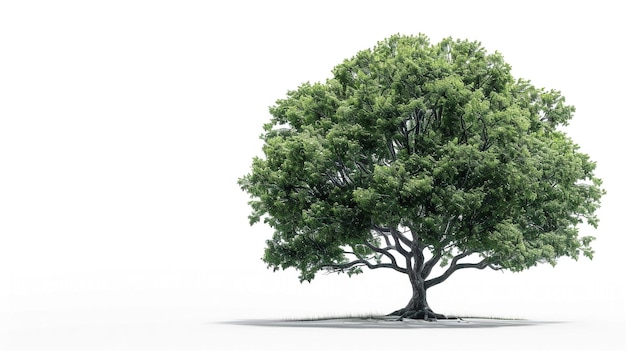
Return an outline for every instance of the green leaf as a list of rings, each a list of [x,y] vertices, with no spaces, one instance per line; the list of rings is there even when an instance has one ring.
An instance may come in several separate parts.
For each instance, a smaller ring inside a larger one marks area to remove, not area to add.
[[[555,264],[560,257],[593,257],[592,237],[578,237],[581,224],[598,227],[596,211],[604,194],[601,181],[594,174],[596,164],[559,128],[570,121],[575,110],[558,91],[534,87],[528,80],[513,78],[510,67],[500,53],[490,53],[477,42],[448,38],[433,44],[425,35],[413,36],[394,35],[340,63],[332,69],[333,77],[322,83],[304,83],[270,107],[271,120],[263,125],[263,157],[253,159],[250,173],[237,180],[240,188],[251,196],[249,223],[264,222],[275,231],[268,242],[263,259],[271,268],[294,268],[301,272],[300,279],[310,281],[318,271],[330,267],[342,267],[355,258],[344,250],[350,247],[356,256],[369,258],[374,265],[389,259],[365,244],[382,243],[379,228],[409,231],[414,244],[441,255],[441,265],[451,264],[452,252],[476,252],[497,267],[519,271],[544,262]],[[337,270],[352,275],[362,273],[359,265]]]

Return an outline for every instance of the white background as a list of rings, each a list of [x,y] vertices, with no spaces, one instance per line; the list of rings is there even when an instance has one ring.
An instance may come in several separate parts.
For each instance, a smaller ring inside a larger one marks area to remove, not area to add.
[[[621,207],[624,118],[623,22],[617,2],[515,1],[229,1],[1,1],[0,5],[0,349],[109,349],[234,349],[290,346],[287,341],[311,337],[303,329],[250,329],[213,323],[237,319],[307,317],[390,312],[405,305],[411,292],[406,278],[391,271],[372,271],[356,277],[320,275],[311,283],[299,284],[296,271],[270,272],[260,259],[271,229],[262,225],[248,226],[248,196],[237,187],[236,179],[248,172],[252,157],[261,154],[260,127],[269,119],[268,106],[305,81],[324,81],[334,65],[392,34],[427,34],[434,43],[446,36],[480,41],[489,51],[501,51],[517,77],[529,78],[535,85],[561,90],[578,111],[567,131],[598,164],[597,172],[608,192],[600,212],[600,228],[581,228],[582,235],[596,235],[594,261],[562,259],[556,267],[543,266],[518,274],[481,271],[459,272],[428,293],[431,306],[442,313],[525,318],[544,321],[566,321],[560,335],[537,327],[519,333],[529,346],[549,334],[564,336],[549,343],[585,347],[615,337],[613,331],[623,330],[624,288],[621,256],[625,245]],[[355,331],[326,330],[322,335],[343,340],[337,347],[383,344],[384,335],[374,341]],[[494,350],[511,336],[489,333]],[[464,340],[485,340],[479,330]]]

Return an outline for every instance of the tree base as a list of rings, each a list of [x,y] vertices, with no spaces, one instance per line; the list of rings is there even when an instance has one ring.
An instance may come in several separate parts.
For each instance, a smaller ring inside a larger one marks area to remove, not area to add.
[[[442,314],[436,313],[429,309],[425,310],[420,310],[404,308],[393,312],[386,316],[395,316],[399,317],[399,321],[406,318],[409,319],[424,320],[431,321],[435,321],[439,319],[456,319],[456,317],[450,318]]]

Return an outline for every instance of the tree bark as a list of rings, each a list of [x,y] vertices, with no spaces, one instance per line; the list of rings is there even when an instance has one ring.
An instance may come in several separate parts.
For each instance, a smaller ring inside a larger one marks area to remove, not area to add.
[[[426,289],[424,278],[421,277],[421,272],[417,272],[413,269],[408,273],[412,288],[412,296],[407,305],[403,308],[389,314],[389,316],[398,316],[400,320],[405,318],[414,319],[421,319],[431,321],[439,319],[447,319],[446,315],[439,314],[432,311],[427,302],[427,287]]]

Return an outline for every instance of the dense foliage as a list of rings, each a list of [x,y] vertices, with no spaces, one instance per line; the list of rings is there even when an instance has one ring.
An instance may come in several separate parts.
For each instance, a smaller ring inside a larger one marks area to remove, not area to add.
[[[559,257],[592,256],[591,237],[578,237],[578,225],[584,222],[597,227],[596,210],[603,192],[600,180],[593,175],[595,165],[562,130],[575,112],[558,91],[535,88],[528,80],[515,79],[500,53],[489,53],[477,42],[447,39],[432,45],[427,37],[394,35],[334,67],[332,78],[323,83],[305,83],[270,108],[272,118],[265,126],[263,156],[253,159],[251,172],[238,180],[240,187],[251,195],[251,224],[262,220],[274,229],[273,239],[268,240],[263,261],[275,269],[293,267],[301,272],[300,280],[311,280],[319,270],[357,273],[361,267],[390,268],[409,275],[413,284],[420,283],[426,288],[441,282],[458,268],[489,268],[519,271],[545,261],[554,265]],[[436,263],[448,268],[443,275],[427,280]],[[475,263],[460,263],[464,259],[476,259]]]

